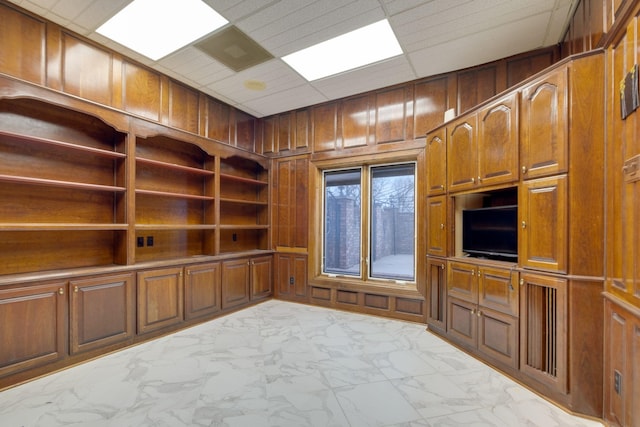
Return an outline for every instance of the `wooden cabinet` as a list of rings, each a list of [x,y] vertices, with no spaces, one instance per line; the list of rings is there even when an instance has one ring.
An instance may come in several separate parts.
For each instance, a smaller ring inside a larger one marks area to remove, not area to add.
[[[276,255],[277,264],[275,282],[275,290],[277,298],[282,298],[290,300],[303,301],[307,301],[307,254],[288,254],[280,253]]]
[[[59,361],[65,357],[67,352],[67,282],[60,281],[0,290],[0,358],[0,377],[28,369]]]
[[[519,214],[521,221],[521,227],[519,237],[519,262],[523,267],[528,268],[563,272],[567,272],[568,244],[568,206],[567,175],[558,176],[527,181],[522,184],[519,197]]]
[[[268,250],[269,214],[268,204],[269,200],[269,177],[268,170],[261,164],[255,161],[236,156],[220,159],[220,191],[219,195],[220,209],[220,236],[219,249],[220,253],[239,252],[260,249]]]
[[[135,334],[135,276],[131,273],[70,280],[69,284],[70,294],[70,321],[69,330],[70,354],[75,354],[132,339]]]
[[[447,296],[446,273],[447,275],[446,264],[446,259],[440,258],[427,257],[427,270],[426,295],[428,303],[427,308],[427,322],[430,329],[434,329],[443,334],[446,330],[446,318]]]
[[[249,280],[250,272],[248,259],[242,259],[230,260],[222,262],[222,308],[225,309],[236,307],[249,302]]]
[[[261,257],[255,257],[250,260],[250,299],[253,300],[264,298],[270,296],[272,293],[272,278],[273,274],[272,269],[272,256],[265,256]]]
[[[568,336],[567,323],[567,303],[566,296],[567,280],[560,277],[546,276],[529,273],[522,273],[520,280],[520,334],[522,338],[520,342],[520,352],[521,356],[520,369],[522,373],[547,386],[563,393],[568,392],[567,369],[567,340]]]
[[[212,263],[199,264],[185,267],[185,282],[184,287],[185,309],[185,320],[189,320],[204,316],[211,315],[221,310],[221,262],[210,262]]]
[[[267,297],[272,293],[272,256],[260,256],[262,257],[243,258],[225,261],[222,264],[222,309],[234,308],[247,303],[251,300]]]
[[[522,91],[520,120],[521,132],[521,154],[522,176],[524,180],[568,172],[568,126],[569,122],[568,111],[568,103],[567,68],[563,67],[524,87]]]
[[[427,246],[427,254],[437,256],[448,256],[448,250],[447,240],[448,234],[447,207],[447,196],[444,195],[427,198],[427,234],[426,238]]]
[[[519,161],[518,109],[518,93],[513,93],[498,100],[479,110],[477,118],[478,130],[478,141],[477,186],[483,186],[494,185],[518,181],[519,177],[518,165]]]
[[[172,267],[161,269],[137,272],[137,320],[138,334],[144,334],[180,324],[184,318],[184,301],[183,294],[184,284],[183,267]]]
[[[453,339],[475,350],[482,356],[514,369],[518,368],[518,274],[514,266],[510,268],[490,265],[482,265],[453,261],[448,261],[447,280],[448,294],[447,317],[447,334]]]
[[[427,167],[427,196],[433,196],[446,193],[447,165],[447,150],[446,127],[441,127],[427,134],[426,145]]]
[[[451,192],[473,189],[476,185],[477,173],[477,117],[475,113],[467,115],[452,122],[447,127],[448,134],[447,143],[447,178],[448,190]]]
[[[518,181],[519,146],[518,131],[518,93],[511,93],[483,107],[478,111],[464,116],[454,121],[447,126],[448,134],[446,158],[449,191],[454,192],[468,190],[481,187]],[[428,189],[432,190],[430,183]]]

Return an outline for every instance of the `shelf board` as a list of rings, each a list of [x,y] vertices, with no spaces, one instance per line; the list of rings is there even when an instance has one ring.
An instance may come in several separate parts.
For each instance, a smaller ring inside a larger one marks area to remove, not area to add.
[[[222,230],[265,230],[269,228],[269,225],[235,225],[225,224],[218,227]]]
[[[161,197],[167,197],[187,199],[200,200],[210,201],[214,200],[214,197],[208,196],[195,195],[179,193],[168,192],[151,190],[140,189],[136,189],[134,193],[138,194]]]
[[[27,184],[58,187],[71,188],[94,191],[117,192],[125,192],[127,188],[123,187],[95,184],[66,181],[48,179],[8,175],[0,174],[0,182],[9,182],[21,184]]]
[[[136,230],[213,230],[217,228],[217,225],[207,224],[136,224]]]
[[[128,229],[128,224],[113,223],[97,224],[85,223],[0,223],[0,231],[67,231],[65,230],[74,231],[124,231]]]
[[[268,185],[268,182],[255,179],[248,178],[227,174],[221,173],[219,178],[232,181],[260,185],[264,185],[264,186]]]
[[[265,206],[269,204],[267,202],[259,201],[253,201],[238,199],[224,198],[220,198],[220,201],[226,203],[241,204],[252,205]]]
[[[163,168],[175,170],[198,175],[210,176],[214,175],[214,171],[192,167],[160,161],[141,157],[136,157],[136,162],[160,167]]]
[[[27,136],[5,131],[0,131],[0,136],[4,136],[29,143],[37,143],[69,149],[109,158],[126,158],[126,154],[107,150],[84,146],[80,145],[51,139],[32,136]]]

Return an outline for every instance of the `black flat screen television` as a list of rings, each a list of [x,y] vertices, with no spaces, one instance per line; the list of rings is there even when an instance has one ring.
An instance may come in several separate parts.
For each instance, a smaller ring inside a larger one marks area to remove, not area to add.
[[[462,251],[470,256],[513,261],[517,261],[517,206],[513,205],[463,210],[462,215],[463,228]]]

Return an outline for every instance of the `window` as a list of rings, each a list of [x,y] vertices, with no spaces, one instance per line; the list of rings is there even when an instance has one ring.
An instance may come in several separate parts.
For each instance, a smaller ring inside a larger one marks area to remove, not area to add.
[[[366,279],[381,279],[411,282],[415,280],[415,163],[371,166],[340,170],[324,171],[323,176],[324,199],[323,220],[323,273],[356,277]]]

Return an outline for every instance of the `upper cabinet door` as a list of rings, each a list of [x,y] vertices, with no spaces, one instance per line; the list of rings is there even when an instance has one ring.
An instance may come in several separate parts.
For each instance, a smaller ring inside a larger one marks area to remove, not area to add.
[[[527,181],[521,187],[518,209],[521,221],[521,232],[519,236],[519,261],[522,267],[560,272],[567,272],[568,254],[568,204],[567,200],[568,184],[566,175],[535,180]]]
[[[447,128],[448,132],[447,153],[447,166],[449,191],[460,191],[470,189],[476,187],[477,171],[477,151],[476,128],[476,115],[473,114],[452,122],[451,126]]]
[[[446,176],[447,172],[446,163],[446,127],[441,127],[427,135],[427,194],[430,196],[444,194],[446,190]]]
[[[567,113],[568,109],[567,82],[567,68],[562,68],[540,80],[523,89],[522,94],[521,137],[521,151],[522,175],[523,179],[528,179],[558,174],[566,172],[568,168],[568,124]]]
[[[512,182],[519,180],[518,165],[518,139],[517,92],[512,94],[480,110],[478,114],[478,174],[477,179],[479,185],[491,185]]]

